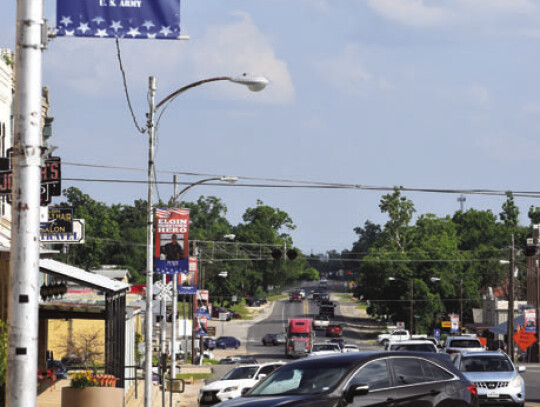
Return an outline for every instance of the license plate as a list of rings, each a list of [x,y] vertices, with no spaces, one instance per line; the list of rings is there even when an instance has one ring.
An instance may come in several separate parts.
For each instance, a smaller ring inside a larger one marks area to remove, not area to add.
[[[498,398],[499,396],[500,395],[496,392],[488,392],[487,395],[488,398]]]

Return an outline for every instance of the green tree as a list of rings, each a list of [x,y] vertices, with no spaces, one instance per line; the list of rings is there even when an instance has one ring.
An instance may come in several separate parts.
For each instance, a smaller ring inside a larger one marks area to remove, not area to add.
[[[384,195],[381,200],[379,207],[382,213],[388,213],[389,220],[384,227],[384,232],[400,251],[407,250],[407,228],[414,212],[416,211],[412,202],[404,196],[401,196],[401,188],[394,187],[394,192],[391,194]]]
[[[507,199],[502,206],[502,211],[500,214],[500,218],[506,227],[510,228],[514,228],[518,226],[519,218],[519,213],[520,213],[519,209],[515,204],[512,191],[507,191],[506,194]]]
[[[528,216],[531,222],[531,224],[539,224],[540,222],[540,207],[538,207],[530,206],[528,213]]]

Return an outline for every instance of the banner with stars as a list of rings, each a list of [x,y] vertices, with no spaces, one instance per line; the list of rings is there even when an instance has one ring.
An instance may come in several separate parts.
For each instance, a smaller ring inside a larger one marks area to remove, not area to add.
[[[180,0],[57,0],[57,13],[56,36],[70,36],[100,38],[165,39],[178,39],[180,35]]]

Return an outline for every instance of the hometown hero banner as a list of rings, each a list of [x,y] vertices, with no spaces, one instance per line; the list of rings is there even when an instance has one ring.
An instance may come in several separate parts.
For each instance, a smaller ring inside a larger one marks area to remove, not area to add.
[[[180,35],[180,0],[57,0],[56,35],[61,36],[71,36],[101,38],[163,39],[178,39]]]
[[[189,249],[188,245],[189,227],[189,210],[180,208],[156,208],[156,245],[155,250],[156,272],[168,274],[188,272],[188,253]]]

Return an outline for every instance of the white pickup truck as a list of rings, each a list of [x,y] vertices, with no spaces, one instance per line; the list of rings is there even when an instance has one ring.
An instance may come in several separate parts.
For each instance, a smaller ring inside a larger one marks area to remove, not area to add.
[[[408,330],[397,330],[390,333],[382,334],[381,334],[377,336],[377,341],[379,345],[386,346],[386,344],[391,341],[396,342],[406,340],[410,340],[411,336]]]
[[[417,340],[428,339],[426,334],[410,335],[410,331],[402,329],[398,329],[390,333],[381,334],[377,336],[377,341],[379,345],[386,346],[390,342],[396,342],[408,340]]]

